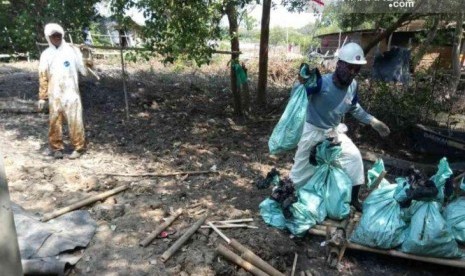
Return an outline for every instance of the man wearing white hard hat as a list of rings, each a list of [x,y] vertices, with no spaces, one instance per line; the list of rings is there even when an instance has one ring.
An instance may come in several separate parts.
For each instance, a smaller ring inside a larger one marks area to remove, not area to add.
[[[316,167],[311,165],[309,161],[310,152],[315,145],[329,137],[335,137],[341,143],[342,153],[339,160],[342,167],[352,181],[352,205],[360,210],[361,206],[358,197],[360,186],[365,182],[362,158],[359,150],[345,133],[348,131],[346,125],[341,123],[345,114],[350,113],[359,121],[365,124],[369,124],[383,137],[389,135],[390,131],[386,125],[365,111],[359,104],[357,94],[357,83],[354,78],[359,72],[362,65],[367,63],[362,49],[357,43],[348,43],[339,50],[337,66],[334,73],[323,75],[318,81],[318,86],[306,89],[309,97],[306,120],[301,138],[294,159],[294,163],[289,176],[297,187],[305,184],[315,172]],[[304,84],[308,75],[308,66],[301,66],[300,79]]]
[[[49,142],[50,150],[48,154],[52,155],[56,158],[62,158],[64,146],[62,135],[62,127],[64,118],[68,125],[70,137],[74,150],[69,157],[70,159],[79,158],[84,151],[86,146],[81,101],[78,84],[78,71],[85,75],[87,71],[82,58],[82,54],[79,49],[68,44],[64,40],[64,30],[59,24],[51,23],[45,26],[44,34],[50,46],[41,54],[39,66],[39,100],[38,104],[39,110],[43,110],[47,99],[49,104]]]

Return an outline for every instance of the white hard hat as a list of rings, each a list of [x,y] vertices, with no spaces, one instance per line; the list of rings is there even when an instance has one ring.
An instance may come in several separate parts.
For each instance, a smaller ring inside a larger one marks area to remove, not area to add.
[[[367,63],[367,62],[364,55],[363,49],[356,43],[351,42],[345,45],[339,50],[338,55],[339,60],[341,60],[350,64],[355,64],[362,65]]]

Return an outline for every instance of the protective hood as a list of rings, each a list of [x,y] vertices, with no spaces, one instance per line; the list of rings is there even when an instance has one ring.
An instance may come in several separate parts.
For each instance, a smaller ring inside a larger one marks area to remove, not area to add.
[[[44,29],[44,34],[49,46],[53,46],[50,40],[49,36],[50,36],[55,33],[59,33],[63,36],[63,40],[62,44],[64,41],[64,29],[59,25],[55,23],[50,23],[46,25]]]

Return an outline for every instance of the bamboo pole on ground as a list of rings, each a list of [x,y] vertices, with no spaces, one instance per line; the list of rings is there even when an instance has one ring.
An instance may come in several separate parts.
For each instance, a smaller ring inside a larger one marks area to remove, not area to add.
[[[295,271],[298,257],[298,255],[299,254],[295,253],[295,257],[294,259],[292,268],[291,272],[291,276],[294,276],[295,275]]]
[[[216,221],[212,221],[212,223],[216,223],[227,224],[233,223],[248,222],[252,222],[255,220],[252,218],[245,218],[243,219],[234,219],[230,220]]]
[[[220,172],[215,171],[211,171],[207,170],[209,171],[189,171],[181,172],[161,173],[148,173],[134,174],[114,173],[106,173],[96,174],[99,175],[112,176],[133,177],[165,177],[181,175],[188,175],[209,174],[216,174]]]
[[[108,191],[102,193],[97,195],[91,196],[82,200],[71,205],[52,212],[53,213],[45,214],[41,219],[41,221],[44,222],[69,212],[80,208],[90,204],[101,200],[121,192],[129,188],[129,186],[125,185],[118,187]]]
[[[364,246],[350,242],[348,242],[348,248],[352,249],[357,250],[382,254],[391,256],[404,258],[408,259],[421,261],[438,264],[457,267],[461,268],[465,268],[465,260],[461,259],[445,259],[432,257],[422,256],[404,253],[400,251],[394,250],[385,250],[372,248]]]
[[[209,215],[209,213],[208,213],[202,217],[192,226],[169,248],[162,254],[161,259],[162,262],[166,262],[186,241],[196,232],[205,221]]]
[[[249,262],[260,269],[260,270],[265,272],[270,275],[275,276],[283,276],[285,275],[274,268],[246,247],[244,246],[234,239],[230,239],[219,230],[216,226],[211,223],[213,222],[208,222],[208,225],[218,234],[229,244],[242,255],[240,257]]]
[[[252,264],[246,261],[227,248],[221,244],[216,248],[217,252],[230,261],[240,266],[248,271],[254,275],[259,276],[268,276],[268,274],[264,272]]]
[[[229,228],[243,228],[258,229],[258,227],[256,226],[244,224],[217,224],[216,227],[220,229]],[[204,225],[200,227],[203,228],[210,228],[212,227],[208,225]]]
[[[232,247],[240,253],[241,258],[242,258],[250,262],[256,266],[260,269],[264,271],[268,274],[272,276],[284,276],[284,274],[277,270],[258,256],[249,249],[234,239],[231,239],[230,242],[231,247]]]
[[[400,251],[391,249],[392,250],[386,250],[368,247],[347,241],[347,248],[357,250],[374,253],[403,258],[413,260],[450,266],[462,268],[465,268],[465,260],[461,259],[446,259],[416,255],[404,253]],[[320,236],[326,236],[326,232],[320,229],[311,228],[313,229],[308,230],[309,233]]]
[[[168,218],[153,231],[149,236],[142,240],[139,244],[140,246],[145,247],[149,244],[164,230],[180,215],[181,215],[183,211],[181,208],[177,210]]]

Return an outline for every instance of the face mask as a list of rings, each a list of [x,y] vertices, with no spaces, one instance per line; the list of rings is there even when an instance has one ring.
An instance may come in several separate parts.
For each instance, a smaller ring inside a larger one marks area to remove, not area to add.
[[[346,87],[350,85],[357,74],[359,73],[361,66],[359,65],[350,64],[340,60],[337,63],[336,69],[334,74],[337,83],[344,87]]]

